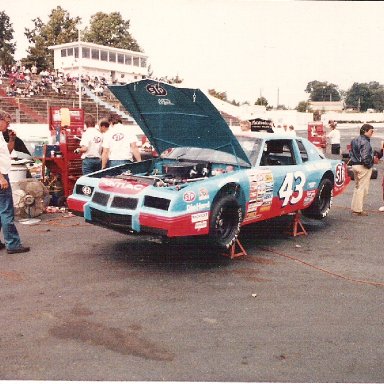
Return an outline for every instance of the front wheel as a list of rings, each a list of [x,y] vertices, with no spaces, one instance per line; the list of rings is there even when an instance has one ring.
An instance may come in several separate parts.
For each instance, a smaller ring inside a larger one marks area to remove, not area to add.
[[[209,238],[210,237],[214,245],[220,248],[229,249],[234,243],[239,233],[242,220],[242,210],[238,202],[234,196],[224,196],[219,199],[214,206],[211,213]]]
[[[331,180],[325,178],[320,182],[318,190],[315,198],[311,205],[307,208],[302,211],[303,215],[310,218],[317,219],[322,219],[326,217],[332,205],[333,197],[333,184]]]

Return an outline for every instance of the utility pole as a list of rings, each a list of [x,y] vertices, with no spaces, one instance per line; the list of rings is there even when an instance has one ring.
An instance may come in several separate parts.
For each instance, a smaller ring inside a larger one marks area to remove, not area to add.
[[[81,74],[81,32],[80,25],[78,25],[78,82],[79,100],[79,108],[82,108],[82,93]]]

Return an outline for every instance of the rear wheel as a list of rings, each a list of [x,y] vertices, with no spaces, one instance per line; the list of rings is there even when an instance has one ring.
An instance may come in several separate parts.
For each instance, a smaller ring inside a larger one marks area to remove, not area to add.
[[[333,184],[331,180],[325,178],[320,182],[318,190],[315,198],[311,206],[303,210],[302,211],[303,215],[310,218],[318,219],[322,219],[327,216],[332,204],[333,198]]]
[[[211,213],[209,236],[213,242],[215,246],[226,249],[230,248],[234,243],[239,233],[242,219],[242,211],[240,206],[235,197],[231,195],[220,197],[214,206]]]

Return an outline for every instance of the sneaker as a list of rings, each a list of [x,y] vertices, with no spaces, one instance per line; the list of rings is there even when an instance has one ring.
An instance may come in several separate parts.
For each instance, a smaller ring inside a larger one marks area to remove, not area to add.
[[[384,206],[381,206],[379,209],[380,212],[384,212]]]
[[[1,250],[5,248],[5,244],[0,241],[0,250]]]
[[[30,251],[30,247],[19,246],[21,247],[14,249],[8,249],[7,252],[9,254],[23,253],[28,252]]]
[[[358,212],[352,211],[353,216],[354,215],[361,216],[368,216],[368,213],[365,211]]]

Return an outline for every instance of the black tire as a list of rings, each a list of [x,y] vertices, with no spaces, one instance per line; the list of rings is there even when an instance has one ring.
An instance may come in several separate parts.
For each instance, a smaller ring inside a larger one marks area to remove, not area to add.
[[[231,195],[227,195],[218,199],[213,208],[211,213],[209,237],[213,243],[213,245],[222,249],[227,249],[231,247],[236,240],[239,233],[242,220],[242,210],[238,202],[235,197]]]
[[[310,206],[302,211],[303,215],[307,217],[320,220],[325,218],[327,216],[332,205],[333,197],[333,184],[331,180],[324,178],[320,183],[316,196],[314,200]]]

